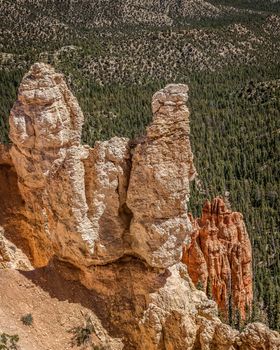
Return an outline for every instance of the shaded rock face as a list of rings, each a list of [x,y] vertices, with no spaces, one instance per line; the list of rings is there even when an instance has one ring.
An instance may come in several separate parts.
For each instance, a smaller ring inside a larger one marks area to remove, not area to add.
[[[8,146],[0,145],[0,230],[2,234],[4,247],[13,242],[15,246],[21,249],[25,252],[30,260],[36,253],[33,249],[37,244],[37,239],[32,234],[34,226],[30,225],[25,215],[25,204],[20,193],[18,185],[18,177],[10,155],[10,145]],[[7,259],[2,259],[3,264],[6,266]],[[11,265],[11,260],[9,260],[8,265]],[[14,253],[9,249],[12,254]]]
[[[31,278],[45,269],[51,276],[58,274],[67,280],[83,284],[91,293],[91,309],[100,321],[97,326],[109,349],[167,350],[216,350],[259,349],[279,349],[280,337],[262,325],[253,325],[240,334],[218,320],[216,303],[207,298],[205,293],[196,289],[188,274],[187,267],[180,262],[182,243],[188,240],[192,227],[187,212],[187,202],[189,198],[189,181],[196,175],[189,139],[189,113],[186,105],[188,88],[184,85],[169,85],[154,95],[152,103],[153,121],[147,129],[147,136],[133,149],[128,139],[116,137],[104,142],[97,142],[93,149],[80,144],[83,115],[76,100],[67,87],[62,76],[47,65],[35,64],[24,78],[19,90],[18,98],[10,114],[10,136],[12,143],[10,150],[0,148],[0,192],[3,198],[0,207],[5,209],[0,214],[0,223],[11,238],[22,237],[22,249],[26,251],[37,269],[25,275]],[[35,283],[44,283],[44,278],[39,277]],[[252,347],[256,338],[260,348]],[[9,178],[7,188],[1,185]],[[86,304],[88,300],[80,300],[81,304]],[[16,192],[9,197],[9,191]]]
[[[211,202],[206,202],[204,206],[201,218],[192,220],[193,227],[190,242],[184,246],[182,261],[187,265],[190,276],[195,285],[199,285],[204,291],[209,293],[217,303],[219,308],[227,318],[230,303],[233,311],[239,310],[242,318],[246,319],[246,312],[251,309],[253,299],[252,284],[252,251],[250,242],[243,218],[241,213],[233,212],[227,208],[222,198],[217,197]]]
[[[126,206],[126,197],[129,179],[131,163],[130,149],[128,139],[115,137],[110,140],[103,142],[96,142],[94,149],[88,149],[89,153],[88,158],[84,161],[85,169],[85,190],[88,207],[88,211],[87,216],[96,234],[94,255],[91,257],[95,263],[106,262],[117,260],[129,250],[129,245],[126,238],[129,232],[130,218],[130,213]]]
[[[112,338],[122,338],[123,349],[152,350],[246,350],[278,350],[280,345],[280,334],[272,331],[262,323],[254,323],[249,325],[240,333],[222,322],[217,316],[218,312],[215,302],[207,298],[205,293],[196,289],[189,276],[186,265],[179,263],[160,271],[148,267],[142,260],[131,257],[126,257],[106,265],[100,265],[85,271],[73,273],[73,267],[61,262],[54,266],[67,280],[75,279],[81,281],[91,292],[91,298],[94,304],[93,311],[101,322]]]

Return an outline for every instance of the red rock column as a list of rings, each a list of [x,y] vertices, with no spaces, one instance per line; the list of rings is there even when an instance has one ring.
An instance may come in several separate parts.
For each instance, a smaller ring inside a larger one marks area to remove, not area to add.
[[[194,283],[197,287],[202,289],[216,301],[220,310],[227,316],[230,302],[234,313],[238,310],[242,319],[246,319],[246,309],[251,307],[253,298],[252,285],[252,252],[250,240],[244,223],[242,214],[237,212],[233,212],[227,208],[222,198],[214,198],[211,204],[208,200],[203,207],[202,217],[197,219],[192,219],[193,229],[190,243],[183,247],[183,256],[182,260],[188,267],[189,273]]]

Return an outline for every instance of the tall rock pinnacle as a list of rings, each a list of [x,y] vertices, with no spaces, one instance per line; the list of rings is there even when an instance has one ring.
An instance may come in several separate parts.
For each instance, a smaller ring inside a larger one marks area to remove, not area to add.
[[[147,135],[144,141],[136,147],[132,160],[132,167],[128,192],[127,204],[133,214],[133,218],[130,229],[132,237],[132,243],[133,251],[140,255],[152,266],[165,267],[172,265],[180,259],[182,243],[191,227],[187,213],[187,203],[189,199],[189,181],[195,176],[195,171],[189,137],[189,112],[186,106],[188,86],[182,85],[169,85],[154,95],[152,102],[152,108],[154,116],[153,121],[147,129]]]
[[[77,251],[76,246],[85,242],[89,250],[93,249],[95,236],[92,225],[87,216],[87,207],[85,191],[83,159],[87,157],[87,153],[84,148],[80,146],[81,131],[84,118],[76,99],[69,90],[61,74],[57,74],[49,65],[36,63],[24,77],[19,89],[18,98],[10,114],[10,136],[13,146],[10,153],[17,173],[20,192],[26,204],[26,215],[36,228],[36,232],[29,235],[37,238],[30,238],[37,256],[41,256],[35,264],[45,264],[50,257],[59,250],[64,257],[77,257]]]
[[[12,109],[10,117],[10,137],[13,143],[10,153],[18,176],[19,189],[26,205],[26,216],[36,227],[36,233],[30,234],[29,240],[38,258],[35,264],[43,265],[54,255],[62,259],[70,260],[74,264],[87,266],[112,262],[125,255],[135,255],[146,261],[150,266],[163,268],[174,265],[180,260],[182,244],[191,227],[187,212],[187,202],[189,198],[189,182],[195,174],[189,136],[189,114],[186,104],[188,87],[184,85],[169,85],[154,95],[152,105],[154,116],[153,121],[147,129],[147,135],[143,142],[137,145],[132,154],[128,139],[116,137],[104,142],[97,142],[93,149],[80,145],[83,115],[76,100],[69,90],[62,75],[56,73],[49,65],[36,63],[24,77],[19,89],[18,98]]]
[[[236,312],[240,312],[241,318],[246,319],[246,311],[250,311],[252,305],[253,299],[252,285],[253,281],[252,272],[252,250],[248,234],[241,214],[237,212],[233,212],[227,208],[222,198],[217,197],[211,202],[206,202],[203,208],[202,216],[200,219],[192,220],[193,230],[190,243],[184,247],[183,262],[187,265],[190,276],[196,285],[201,284],[201,287],[210,294],[217,303],[224,316],[229,317],[229,307],[234,317]]]
[[[5,235],[6,229],[11,232],[16,225],[32,259],[33,267],[48,266],[49,272],[58,269],[59,274],[86,287],[92,298],[87,304],[98,320],[96,330],[103,329],[100,344],[111,350],[122,349],[149,350],[208,350],[212,349],[223,350],[279,350],[280,337],[262,324],[251,324],[241,333],[222,323],[217,316],[217,305],[213,300],[209,300],[204,292],[197,289],[189,276],[200,279],[205,286],[210,275],[214,291],[223,300],[229,279],[233,281],[234,291],[241,285],[240,294],[233,294],[239,307],[250,302],[250,271],[251,256],[250,243],[240,214],[229,212],[219,200],[206,206],[201,220],[192,222],[187,213],[187,203],[189,199],[189,183],[196,175],[189,137],[189,112],[186,106],[188,87],[184,85],[169,85],[155,94],[152,101],[153,119],[143,140],[133,148],[128,139],[116,137],[104,142],[96,142],[94,149],[80,144],[83,115],[76,100],[67,87],[62,75],[56,73],[50,66],[36,63],[24,77],[19,89],[18,98],[12,109],[10,117],[10,136],[12,143],[9,154],[6,148],[0,147],[0,180],[6,179],[12,168],[14,182],[10,182],[11,191],[16,191],[16,202],[20,208],[19,212],[7,211],[2,215],[10,215],[11,220],[2,220],[4,229],[0,232],[3,237],[0,247],[0,258],[6,263],[12,260]],[[184,258],[189,268],[181,262],[182,245],[191,237],[192,241],[186,247]],[[1,200],[6,201],[7,189],[0,188]],[[228,270],[229,262],[235,270]],[[197,241],[198,234],[202,240]],[[245,245],[249,250],[243,251]]]

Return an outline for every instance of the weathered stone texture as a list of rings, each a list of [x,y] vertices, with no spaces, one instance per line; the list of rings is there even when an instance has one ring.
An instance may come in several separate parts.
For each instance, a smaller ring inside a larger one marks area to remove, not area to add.
[[[228,311],[229,303],[231,303],[233,311],[239,310],[242,318],[246,319],[246,312],[251,309],[253,299],[252,252],[250,240],[241,213],[231,211],[225,204],[222,198],[217,197],[211,203],[207,201],[203,208],[202,217],[198,219],[192,219],[193,230],[189,244],[184,246],[183,255],[183,262],[187,264],[189,273],[194,283],[205,291],[212,295],[213,299],[217,302],[219,309],[228,317]]]
[[[29,260],[26,255],[11,242],[5,237],[4,233],[4,229],[0,226],[0,269],[6,268],[10,268],[22,270],[30,270],[32,269],[32,265],[31,265]]]
[[[186,106],[188,87],[184,85],[169,85],[154,95],[152,105],[154,118],[144,138],[134,149],[128,139],[115,137],[105,142],[97,142],[93,149],[80,144],[83,115],[76,100],[67,87],[63,77],[46,64],[35,64],[25,76],[19,89],[18,98],[10,114],[10,137],[13,144],[8,155],[7,148],[0,148],[0,192],[5,203],[0,202],[0,221],[11,238],[20,243],[20,236],[24,243],[22,248],[27,251],[35,267],[46,266],[54,268],[68,280],[77,280],[89,289],[92,297],[94,312],[100,320],[109,343],[115,339],[119,349],[158,350],[192,350],[197,349],[238,350],[278,349],[280,340],[278,334],[259,324],[250,325],[240,334],[218,320],[216,303],[208,299],[203,291],[197,290],[189,277],[201,279],[205,286],[210,275],[214,282],[212,291],[224,301],[227,291],[226,278],[230,273],[234,284],[234,298],[240,307],[250,300],[251,256],[250,243],[240,214],[229,212],[221,203],[207,204],[201,220],[193,221],[193,227],[187,212],[187,203],[189,199],[189,183],[196,175],[189,137],[189,112]],[[187,242],[192,230],[191,243],[186,248],[192,258],[187,267],[180,262],[183,242]],[[2,259],[10,259],[6,241],[0,245]],[[11,201],[8,195],[8,191],[16,193]],[[7,188],[2,185],[10,175]],[[229,270],[229,260],[234,269]]]
[[[80,144],[80,138],[83,121],[83,115],[76,100],[67,87],[62,75],[58,74],[49,66],[42,64],[35,64],[25,76],[20,86],[17,100],[13,107],[10,117],[10,138],[13,143],[10,153],[18,176],[18,183],[20,191],[26,205],[26,217],[37,227],[36,234],[44,244],[47,259],[60,252],[61,257],[78,262],[80,257],[79,248],[84,241],[90,251],[94,245],[94,233],[90,222],[87,217],[87,207],[85,193],[83,160],[89,155]]]
[[[195,174],[189,136],[189,113],[186,105],[188,89],[186,85],[169,85],[154,95],[152,105],[154,120],[147,129],[147,137],[134,149],[132,160],[129,140],[116,137],[106,142],[97,142],[93,149],[80,145],[81,130],[83,121],[83,115],[76,100],[68,89],[62,76],[45,64],[35,64],[24,78],[20,86],[18,98],[10,114],[10,137],[13,143],[10,154],[18,176],[19,189],[27,207],[26,216],[38,229],[37,235],[48,249],[47,260],[55,255],[79,265],[104,264],[115,260],[126,254],[136,255],[144,259],[149,265],[161,268],[173,265],[179,260],[181,253],[181,246],[191,227],[187,212],[187,203],[189,196],[189,182]],[[39,261],[45,263],[45,258]]]
[[[96,142],[95,147],[89,150],[89,156],[85,161],[86,174],[85,179],[87,203],[89,208],[88,217],[91,223],[96,236],[95,247],[95,262],[108,262],[116,260],[122,256],[129,247],[126,237],[128,236],[130,220],[130,214],[126,206],[126,196],[129,179],[130,169],[130,156],[129,139],[115,137],[110,140],[102,142]]]
[[[196,172],[194,166],[189,137],[189,112],[186,106],[188,87],[182,85],[169,85],[154,95],[152,102],[152,108],[154,116],[153,121],[147,129],[147,135],[141,144],[137,145],[133,153],[131,174],[127,198],[127,204],[133,214],[133,218],[130,229],[132,238],[132,245],[133,251],[146,260],[151,266],[164,267],[170,266],[180,259],[182,242],[191,228],[187,212],[187,202],[189,198],[189,181],[194,177]]]

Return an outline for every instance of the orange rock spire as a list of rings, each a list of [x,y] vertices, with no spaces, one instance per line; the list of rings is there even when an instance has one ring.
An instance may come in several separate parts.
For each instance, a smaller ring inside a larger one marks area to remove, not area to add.
[[[232,212],[226,205],[222,198],[218,197],[211,202],[207,201],[204,205],[201,218],[195,219],[192,218],[193,229],[190,242],[184,246],[183,255],[183,261],[188,267],[189,273],[195,285],[198,286],[213,297],[222,313],[228,318],[229,306],[231,306],[233,312],[239,310],[242,319],[246,318],[246,309],[251,308],[253,296],[252,287],[252,253],[250,240],[244,223],[242,214],[237,212]]]

